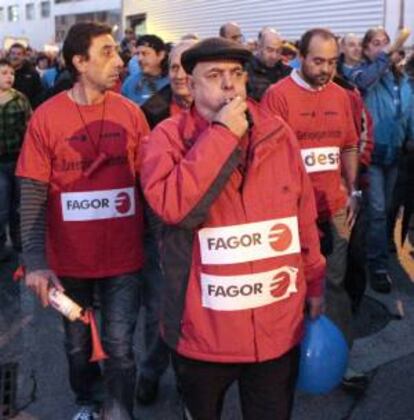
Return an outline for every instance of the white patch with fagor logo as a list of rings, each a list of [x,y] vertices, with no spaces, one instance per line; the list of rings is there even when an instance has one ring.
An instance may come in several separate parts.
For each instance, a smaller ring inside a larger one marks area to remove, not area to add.
[[[135,214],[135,198],[134,187],[126,188],[98,191],[76,192],[61,193],[61,199],[62,213],[64,221],[87,221],[127,217]]]
[[[252,261],[276,257],[300,252],[300,243],[297,216],[290,217],[265,221],[221,227],[209,228],[202,229],[198,232],[200,245],[201,257],[202,264],[222,265],[247,262]]]
[[[340,151],[339,147],[322,147],[318,148],[309,148],[301,150],[301,154],[307,173],[321,172],[326,171],[334,171],[339,169],[340,163]]]
[[[297,279],[298,269],[290,266],[284,266],[276,270],[247,275],[229,276],[221,276],[201,273],[202,303],[203,307],[219,311],[231,311],[251,309],[262,307],[273,303],[287,299],[293,294],[297,292]]]

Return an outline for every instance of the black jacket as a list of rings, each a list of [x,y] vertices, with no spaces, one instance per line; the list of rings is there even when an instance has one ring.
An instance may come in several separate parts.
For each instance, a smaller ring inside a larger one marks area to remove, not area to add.
[[[149,125],[152,130],[157,124],[170,116],[170,105],[172,101],[172,93],[170,85],[167,85],[163,88],[157,92],[148,99],[141,107],[141,108],[145,115]]]
[[[15,81],[13,87],[17,90],[24,94],[29,100],[32,108],[35,108],[38,103],[42,90],[42,86],[39,74],[37,72],[33,66],[28,62],[24,62],[23,66],[19,69],[15,70]]]
[[[251,61],[247,64],[248,80],[247,89],[248,95],[256,101],[260,101],[264,93],[269,86],[277,82],[290,74],[293,68],[284,64],[280,60],[273,68],[269,68],[263,65],[257,57],[253,57]]]

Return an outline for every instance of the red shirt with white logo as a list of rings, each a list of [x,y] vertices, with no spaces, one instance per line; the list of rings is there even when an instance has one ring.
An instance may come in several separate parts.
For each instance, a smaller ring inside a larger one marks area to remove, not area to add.
[[[27,131],[16,172],[18,176],[40,181],[48,184],[46,251],[49,265],[58,275],[80,278],[101,278],[136,271],[143,266],[143,248],[142,244],[143,224],[142,201],[137,189],[137,164],[138,150],[142,137],[150,132],[145,118],[137,106],[116,93],[107,92],[104,100],[101,104],[82,106],[76,105],[64,91],[39,107],[33,116]]]
[[[358,139],[348,95],[344,89],[331,82],[319,90],[312,90],[299,84],[290,76],[277,83],[268,89],[262,100],[262,105],[273,114],[280,116],[288,123],[295,133],[299,143],[305,167],[313,184],[316,200],[319,219],[326,219],[332,216],[347,204],[347,192],[341,177],[341,152],[347,149],[357,149]]]

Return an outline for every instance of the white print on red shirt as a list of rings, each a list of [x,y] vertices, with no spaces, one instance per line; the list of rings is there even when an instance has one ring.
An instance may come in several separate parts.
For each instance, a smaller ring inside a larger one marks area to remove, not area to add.
[[[339,147],[321,147],[319,148],[310,148],[302,149],[301,152],[302,157],[307,173],[321,172],[326,171],[333,171],[338,170],[340,163],[340,151]]]
[[[201,257],[201,263],[208,264],[221,265],[246,262],[276,257],[300,252],[300,245],[297,216],[290,217],[265,221],[221,227],[209,228],[202,229],[198,232],[200,245]]]
[[[283,300],[288,299],[292,294],[297,293],[297,278],[298,268],[288,266],[284,266],[278,269],[270,271],[253,274],[233,276],[221,276],[201,273],[202,301],[202,306],[213,310],[228,311],[243,310],[256,308],[271,304]]]
[[[135,200],[134,187],[126,188],[108,190],[80,192],[75,192],[61,193],[61,201],[63,221],[87,221],[126,217],[130,216],[135,214]]]

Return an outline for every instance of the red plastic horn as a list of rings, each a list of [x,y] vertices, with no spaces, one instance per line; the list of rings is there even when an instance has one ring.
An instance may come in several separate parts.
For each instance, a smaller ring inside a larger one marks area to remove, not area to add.
[[[85,324],[89,324],[91,329],[92,347],[92,352],[91,356],[89,360],[91,362],[98,362],[109,357],[105,352],[102,345],[99,334],[94,314],[92,310],[86,310],[84,315],[81,319]]]

